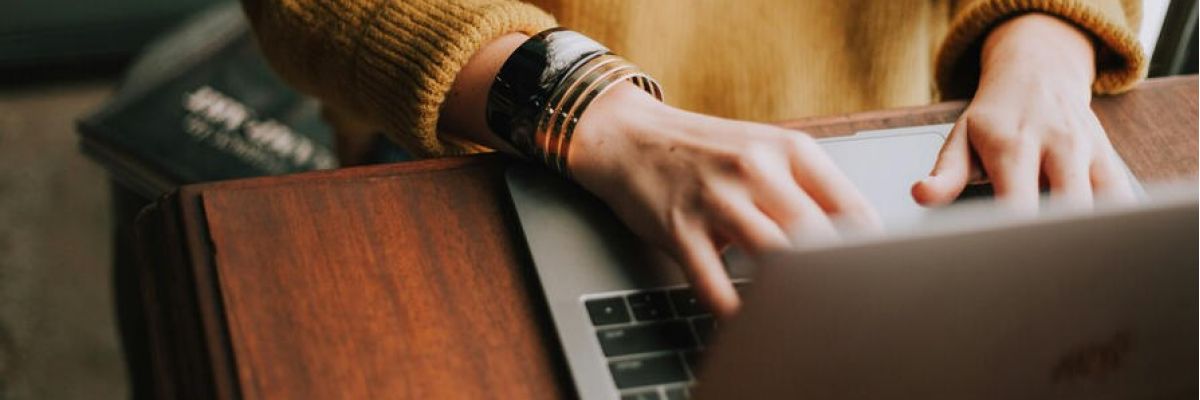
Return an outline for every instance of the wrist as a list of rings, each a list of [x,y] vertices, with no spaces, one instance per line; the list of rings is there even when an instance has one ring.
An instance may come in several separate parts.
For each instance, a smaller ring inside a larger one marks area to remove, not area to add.
[[[572,142],[572,153],[568,167],[576,177],[583,178],[598,174],[607,174],[621,165],[620,158],[631,156],[629,144],[638,142],[640,137],[658,130],[652,127],[671,120],[667,116],[675,110],[633,84],[625,82],[617,85],[608,91],[599,96],[582,116],[574,134]]]
[[[1030,13],[1012,19],[996,27],[984,42],[981,54],[981,88],[988,80],[1033,79],[1050,79],[1057,82],[1082,88],[1090,95],[1090,88],[1095,76],[1095,54],[1091,38],[1083,31],[1068,22],[1053,16],[1037,13]]]

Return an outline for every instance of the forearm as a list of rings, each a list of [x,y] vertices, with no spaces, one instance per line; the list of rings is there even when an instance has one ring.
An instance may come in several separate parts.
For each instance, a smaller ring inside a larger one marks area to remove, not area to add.
[[[515,154],[515,150],[488,128],[485,116],[488,96],[495,77],[506,60],[529,36],[524,34],[513,33],[505,35],[486,44],[470,58],[464,67],[456,76],[453,84],[439,113],[439,129],[458,138],[503,151]]]
[[[980,82],[982,69],[980,49],[999,27],[1028,15],[1039,13],[1055,17],[1083,33],[1094,46],[1092,58],[1094,74],[1091,90],[1097,93],[1112,93],[1126,90],[1138,82],[1144,75],[1147,63],[1139,45],[1135,33],[1141,17],[1140,0],[958,0],[951,3],[953,20],[938,50],[935,63],[937,86],[943,98],[964,98],[972,95]]]
[[[472,148],[439,136],[440,115],[456,74],[463,70],[472,55],[488,53],[482,50],[490,41],[514,32],[533,34],[555,25],[553,18],[534,6],[514,0],[243,0],[245,10],[264,53],[276,71],[297,88],[385,132],[419,157],[461,153]],[[506,54],[493,57],[503,63]],[[432,31],[428,27],[454,27]],[[462,132],[474,132],[466,129],[455,129]]]

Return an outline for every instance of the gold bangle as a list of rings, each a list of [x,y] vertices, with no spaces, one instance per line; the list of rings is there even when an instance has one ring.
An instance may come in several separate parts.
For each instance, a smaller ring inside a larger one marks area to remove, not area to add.
[[[577,120],[577,116],[581,114],[580,99],[585,98],[599,88],[609,86],[613,81],[612,77],[619,75],[623,72],[635,69],[633,65],[617,57],[613,56],[597,60],[598,67],[591,70],[570,84],[570,88],[563,93],[562,106],[548,122],[545,128],[548,133],[549,140],[545,143],[545,152],[549,156],[546,161],[553,169],[566,173],[563,167],[563,139],[567,136],[563,126],[569,121]]]
[[[583,114],[594,100],[617,84],[628,80],[661,101],[662,97],[661,87],[655,80],[632,64],[620,57],[610,54],[606,54],[589,60],[570,74],[553,90],[546,104],[546,108],[538,119],[534,144],[539,156],[546,165],[569,177],[568,163],[574,130]]]
[[[565,126],[558,127],[559,135],[557,146],[554,150],[558,156],[556,168],[565,174],[569,174],[568,161],[570,154],[570,145],[574,130],[584,111],[599,96],[619,83],[630,79],[638,73],[636,68],[631,64],[626,68],[616,69],[607,75],[598,78],[572,108],[568,113],[572,117],[564,121]]]
[[[620,61],[618,57],[603,55],[593,60],[586,62],[566,77],[551,93],[546,104],[546,108],[537,121],[534,141],[537,155],[546,166],[551,165],[552,157],[549,151],[558,131],[552,128],[560,117],[565,118],[564,111],[571,105],[565,101],[570,97],[569,93],[576,90],[585,79],[598,71],[604,71],[615,62]]]

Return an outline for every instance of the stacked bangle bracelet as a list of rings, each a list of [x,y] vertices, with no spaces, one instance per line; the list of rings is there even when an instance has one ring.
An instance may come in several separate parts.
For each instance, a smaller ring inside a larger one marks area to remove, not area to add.
[[[586,109],[599,96],[619,83],[630,81],[661,101],[663,92],[657,82],[628,61],[611,53],[607,48],[581,34],[560,28],[556,28],[539,33],[523,43],[505,63],[498,74],[489,94],[486,113],[489,128],[526,157],[539,162],[564,175],[569,175],[568,164],[574,130]]]

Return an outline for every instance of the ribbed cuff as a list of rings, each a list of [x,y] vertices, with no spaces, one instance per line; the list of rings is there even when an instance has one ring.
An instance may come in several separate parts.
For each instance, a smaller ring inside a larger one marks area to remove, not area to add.
[[[354,81],[365,101],[360,105],[386,124],[385,128],[392,137],[419,156],[434,156],[478,152],[482,147],[440,137],[437,131],[439,111],[458,73],[474,53],[488,42],[505,34],[517,32],[531,35],[557,25],[552,17],[534,6],[511,0],[449,1],[386,1],[363,29]]]
[[[1119,0],[984,0],[971,5],[953,22],[936,58],[936,75],[938,87],[943,98],[959,98],[971,96],[976,88],[980,72],[980,53],[984,39],[992,29],[1004,21],[1025,13],[1039,12],[1059,17],[1090,33],[1096,44],[1096,77],[1092,87],[1094,93],[1101,94],[1117,93],[1133,88],[1146,74],[1147,62],[1132,27],[1137,25],[1141,10],[1134,4],[1129,11]]]

